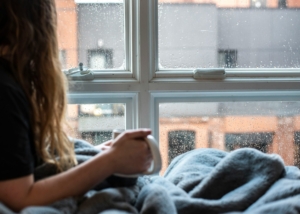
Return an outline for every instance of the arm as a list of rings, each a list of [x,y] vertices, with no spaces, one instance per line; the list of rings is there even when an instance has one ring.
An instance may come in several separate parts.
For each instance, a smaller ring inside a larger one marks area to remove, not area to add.
[[[44,205],[52,203],[57,200],[72,196],[80,195],[84,193],[113,173],[131,174],[144,172],[150,165],[151,161],[151,154],[147,145],[142,139],[151,133],[149,130],[137,130],[135,131],[125,132],[116,138],[112,144],[111,148],[101,153],[90,160],[75,167],[67,171],[51,177],[34,182],[33,175],[30,175],[16,179],[0,182],[0,201],[1,201],[14,210],[18,211],[30,205]]]

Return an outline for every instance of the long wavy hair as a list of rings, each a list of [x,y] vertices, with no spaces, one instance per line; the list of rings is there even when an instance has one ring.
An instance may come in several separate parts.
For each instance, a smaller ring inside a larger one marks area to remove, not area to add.
[[[57,17],[55,4],[55,0],[0,0],[0,54],[6,53],[6,57],[10,63],[13,75],[24,91],[31,105],[31,123],[33,130],[36,149],[38,155],[43,161],[55,164],[61,172],[77,164],[74,153],[73,145],[64,131],[64,125],[66,121],[65,115],[67,102],[66,98],[67,84],[65,76],[61,70],[59,58],[57,35]]]

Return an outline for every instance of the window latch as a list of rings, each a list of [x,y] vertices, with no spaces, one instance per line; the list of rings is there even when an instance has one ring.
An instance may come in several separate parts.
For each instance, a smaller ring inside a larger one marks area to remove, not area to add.
[[[210,68],[206,69],[202,68],[200,69],[195,69],[193,73],[194,80],[195,79],[224,79],[226,77],[226,73],[224,68]]]
[[[68,78],[72,80],[93,80],[94,78],[93,72],[87,68],[83,66],[83,63],[79,63],[79,67],[77,68],[73,68],[66,71],[65,73]]]

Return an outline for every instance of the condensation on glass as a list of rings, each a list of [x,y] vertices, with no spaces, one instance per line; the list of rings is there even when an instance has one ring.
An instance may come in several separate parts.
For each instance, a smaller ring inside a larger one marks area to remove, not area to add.
[[[101,103],[99,104],[69,104],[67,112],[67,121],[69,125],[66,130],[69,136],[76,138],[83,139],[93,144],[93,145],[97,145],[107,141],[111,139],[113,129],[125,129],[125,109],[126,105],[122,103]]]
[[[163,172],[172,159],[181,154],[197,148],[212,148],[230,151],[240,148],[250,147],[261,151],[265,153],[276,153],[280,155],[287,165],[295,165],[300,167],[300,102],[262,101],[258,102],[227,102],[183,103],[163,103],[159,104],[159,136],[160,148],[163,159]]]
[[[159,69],[165,69],[174,68],[178,69],[183,68],[212,68],[216,67],[233,68],[300,68],[300,1],[296,0],[255,0],[243,1],[221,0],[159,0],[158,9],[158,47]]]
[[[123,0],[105,0],[101,1],[73,0],[56,0],[57,11],[58,15],[58,38],[62,68],[67,69],[78,67],[78,63],[83,63],[84,66],[93,69],[125,69],[125,55],[124,2]]]

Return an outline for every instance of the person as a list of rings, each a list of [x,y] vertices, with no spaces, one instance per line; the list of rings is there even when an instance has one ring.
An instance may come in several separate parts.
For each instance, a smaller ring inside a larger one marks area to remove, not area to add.
[[[129,174],[141,173],[148,169],[152,160],[150,151],[144,139],[147,135],[151,134],[151,130],[147,129],[132,130],[124,132],[111,142],[105,143],[102,152],[82,164],[77,165],[72,142],[64,131],[66,102],[66,81],[63,73],[60,68],[56,30],[57,22],[55,0],[0,0],[0,97],[1,101],[0,110],[1,143],[0,154],[0,201],[14,211],[19,211],[28,206],[37,205],[47,205],[64,198],[81,195],[114,173]],[[35,168],[42,163],[51,163],[56,165],[59,173],[35,182],[33,173]]]

